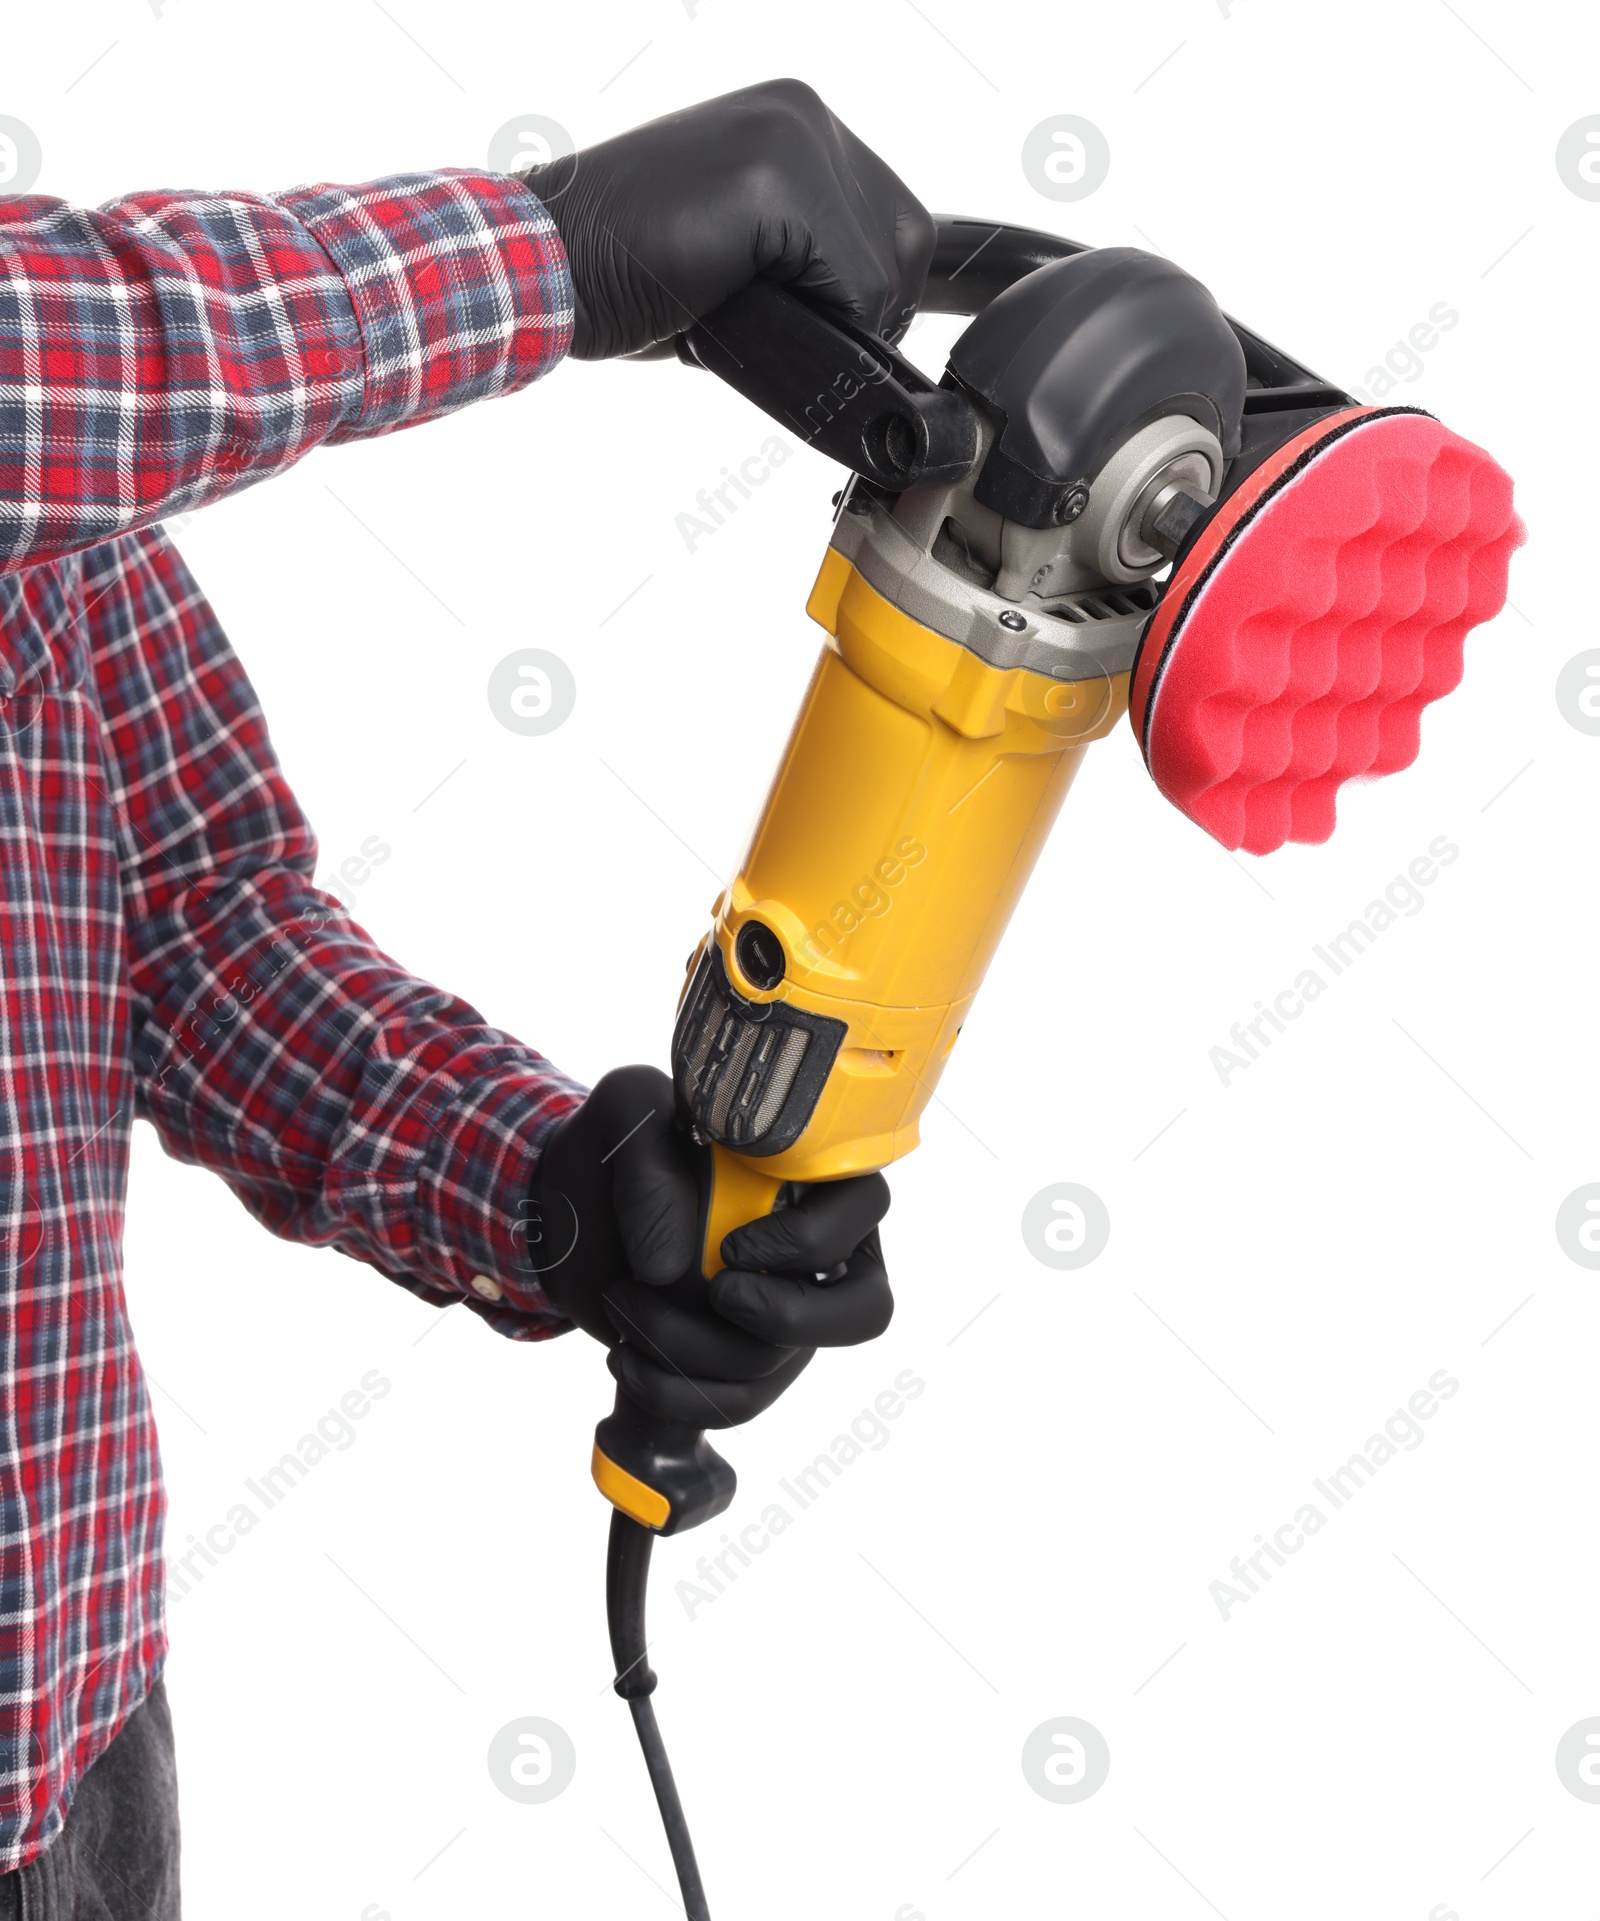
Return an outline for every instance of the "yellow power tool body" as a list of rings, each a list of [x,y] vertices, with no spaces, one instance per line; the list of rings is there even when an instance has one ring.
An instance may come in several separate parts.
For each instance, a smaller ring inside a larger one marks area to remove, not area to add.
[[[919,1122],[1089,742],[1109,732],[1126,711],[1128,671],[1107,672],[1095,655],[1039,666],[997,664],[903,612],[859,571],[849,552],[876,518],[880,542],[896,531],[887,508],[853,495],[840,515],[840,539],[828,549],[807,610],[829,634],[749,846],[688,969],[672,1048],[678,1091],[692,1133],[707,1148],[700,1271],[717,1273],[725,1235],[774,1208],[786,1184],[825,1181],[886,1167],[919,1144]],[[595,1447],[594,1478],[612,1503],[658,1533],[688,1525],[693,1499],[617,1434],[617,1460],[601,1434]]]
[[[772,1182],[830,1180],[887,1165],[917,1146],[919,1121],[1089,740],[1109,731],[1126,705],[1127,679],[1086,665],[1087,679],[1061,679],[1027,666],[999,666],[906,614],[867,580],[840,546],[830,546],[807,609],[829,635],[751,843],[690,972],[673,1047],[686,1104],[714,1142],[718,1166],[705,1255],[712,1272],[721,1235],[738,1223],[740,1181],[727,1163]],[[784,1113],[798,1084],[809,1114],[790,1142]],[[731,987],[742,1013],[730,1022]]]
[[[1127,712],[1130,668],[1159,592],[1152,578],[1178,545],[1145,524],[1183,488],[1193,504],[1214,500],[1241,441],[1247,353],[1205,289],[1171,264],[1128,248],[1089,252],[1052,237],[979,227],[989,280],[935,265],[933,305],[978,314],[936,388],[881,341],[840,327],[774,286],[752,289],[688,336],[691,355],[853,469],[807,609],[827,638],[750,843],[690,964],[673,1039],[673,1071],[683,1125],[704,1148],[700,1276],[716,1273],[725,1234],[781,1204],[785,1188],[884,1168],[917,1146],[921,1117],[1086,748]],[[623,1395],[596,1435],[593,1476],[612,1505],[655,1533],[674,1533],[722,1510],[733,1496],[734,1475],[698,1433],[649,1422]],[[947,260],[975,246],[971,223],[946,222],[940,236]]]

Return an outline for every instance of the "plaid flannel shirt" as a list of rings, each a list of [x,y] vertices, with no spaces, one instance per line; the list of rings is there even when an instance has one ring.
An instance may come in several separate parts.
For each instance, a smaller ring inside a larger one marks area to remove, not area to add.
[[[552,222],[520,182],[492,174],[442,173],[272,195],[143,194],[91,212],[35,196],[0,202],[0,1235],[0,1871],[26,1863],[57,1835],[78,1780],[154,1683],[165,1655],[161,1482],[154,1423],[122,1296],[121,1237],[131,1121],[144,1114],[176,1157],[213,1167],[275,1233],[345,1251],[438,1304],[464,1298],[506,1334],[535,1339],[564,1325],[520,1267],[512,1230],[545,1133],[579,1094],[538,1055],[388,959],[312,880],[317,845],[279,771],[255,696],[210,609],[156,521],[277,471],[320,443],[380,434],[525,385],[557,361],[571,338],[571,280]]]

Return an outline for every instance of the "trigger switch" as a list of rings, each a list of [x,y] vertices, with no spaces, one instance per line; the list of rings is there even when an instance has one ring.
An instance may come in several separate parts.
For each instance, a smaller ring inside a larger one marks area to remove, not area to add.
[[[785,977],[785,957],[782,945],[774,931],[763,923],[751,920],[741,928],[735,943],[735,956],[740,970],[748,981],[759,991],[769,991],[777,987]]]

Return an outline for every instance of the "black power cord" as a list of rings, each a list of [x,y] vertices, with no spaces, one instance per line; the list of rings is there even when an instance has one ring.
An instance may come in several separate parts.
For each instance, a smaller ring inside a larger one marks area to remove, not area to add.
[[[646,1602],[653,1533],[620,1510],[613,1511],[608,1548],[606,1584],[608,1623],[616,1671],[614,1691],[629,1704],[664,1826],[689,1921],[711,1921],[688,1827],[651,1700],[658,1679],[646,1660]]]

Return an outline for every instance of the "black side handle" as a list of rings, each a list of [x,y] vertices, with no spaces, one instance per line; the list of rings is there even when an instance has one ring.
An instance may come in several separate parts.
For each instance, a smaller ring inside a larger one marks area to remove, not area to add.
[[[821,311],[776,283],[758,280],[690,329],[685,337],[685,357],[715,374],[822,453],[889,490],[962,479],[975,464],[979,444],[976,414],[966,397],[935,385],[887,342]]]
[[[809,445],[889,491],[959,480],[972,470],[978,449],[978,418],[967,395],[932,382],[889,343],[822,310],[774,282],[758,280],[677,339],[678,357],[715,373]],[[1043,267],[1093,251],[1082,243],[1040,230],[964,216],[940,216],[922,312],[979,316],[1007,289]],[[1244,415],[1352,404],[1345,394],[1230,317],[1224,316],[1245,358]]]

